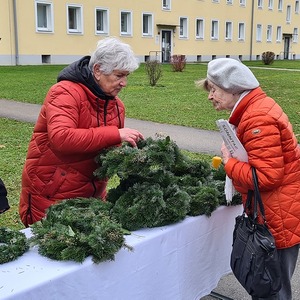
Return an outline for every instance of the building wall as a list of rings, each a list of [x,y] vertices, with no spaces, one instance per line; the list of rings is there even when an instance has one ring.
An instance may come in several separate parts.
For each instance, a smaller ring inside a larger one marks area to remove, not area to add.
[[[0,65],[13,65],[40,64],[44,63],[61,64],[69,63],[92,52],[98,40],[108,36],[117,36],[125,42],[130,44],[140,61],[143,62],[153,56],[161,60],[168,60],[170,56],[164,56],[165,48],[170,49],[170,55],[177,54],[185,55],[189,62],[208,61],[216,57],[231,57],[243,60],[260,59],[263,51],[274,51],[277,59],[282,59],[288,42],[289,59],[300,59],[300,44],[293,34],[296,27],[299,31],[300,21],[299,11],[295,12],[296,2],[299,7],[299,0],[283,0],[282,12],[278,10],[278,0],[261,0],[262,8],[257,7],[260,0],[232,0],[230,5],[227,0],[170,0],[170,10],[163,9],[163,0],[124,0],[120,1],[102,0],[75,0],[71,2],[62,0],[0,0],[1,7],[0,14]],[[42,32],[37,30],[36,21],[36,2],[40,3],[53,4],[53,32]],[[67,4],[78,5],[83,11],[82,33],[67,33]],[[109,23],[107,34],[97,34],[95,27],[95,8],[108,9]],[[132,35],[120,34],[120,11],[126,11],[132,13]],[[143,36],[142,27],[142,17],[143,13],[153,14],[153,34],[149,36]],[[203,38],[196,38],[196,19],[203,19],[204,25],[204,33]],[[187,18],[187,33],[185,37],[180,37],[180,17]],[[218,39],[211,39],[212,21],[217,21],[219,25]],[[232,39],[225,39],[225,22],[232,22]],[[256,25],[261,23],[262,31],[262,41],[256,41]],[[243,23],[245,27],[244,39],[238,39],[238,31],[239,23]],[[276,40],[276,26],[282,26],[282,38]],[[267,25],[272,26],[271,40],[267,41]],[[288,4],[291,8],[291,22],[286,21]],[[273,8],[269,10],[268,5],[273,2]],[[169,39],[169,43],[163,42]]]

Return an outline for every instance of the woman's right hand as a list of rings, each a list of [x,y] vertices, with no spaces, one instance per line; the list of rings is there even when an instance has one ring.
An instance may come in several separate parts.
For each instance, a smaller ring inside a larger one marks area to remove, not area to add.
[[[221,149],[223,160],[224,166],[232,156],[231,154],[227,148],[224,142],[223,141],[221,148]]]

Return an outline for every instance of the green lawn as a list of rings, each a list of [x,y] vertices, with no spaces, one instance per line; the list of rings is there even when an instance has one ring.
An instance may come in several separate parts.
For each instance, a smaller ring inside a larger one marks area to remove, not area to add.
[[[143,65],[135,72],[129,76],[128,85],[120,94],[120,98],[125,102],[127,117],[186,126],[204,129],[216,130],[215,120],[221,118],[227,118],[228,112],[215,112],[207,98],[207,93],[195,87],[195,81],[201,78],[205,78],[206,70],[206,64],[188,64],[183,72],[173,72],[169,64],[162,65],[163,75],[156,87],[151,87]],[[1,172],[0,176],[7,186],[11,210],[0,216],[0,225],[18,229],[23,228],[18,215],[18,205],[22,167],[25,159],[28,143],[34,125],[0,118],[1,139],[0,144],[1,157],[0,162]],[[266,66],[258,61],[244,63],[251,66],[263,89],[280,104],[288,115],[300,142],[300,124],[299,120],[300,108],[300,72],[291,70],[300,68],[300,61],[276,61],[270,66]],[[11,99],[25,102],[41,104],[50,86],[56,82],[57,73],[65,66],[56,66],[47,65],[43,66],[32,66],[0,67],[0,79],[1,83],[0,98]],[[192,154],[206,159],[211,158],[200,154]],[[285,68],[290,70],[275,70],[277,68]]]

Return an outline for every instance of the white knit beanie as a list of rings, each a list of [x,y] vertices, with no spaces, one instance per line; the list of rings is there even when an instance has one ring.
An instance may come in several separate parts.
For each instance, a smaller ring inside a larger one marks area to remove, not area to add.
[[[220,58],[212,60],[208,63],[207,78],[216,85],[226,91],[232,93],[240,93],[247,90],[251,90],[259,86],[259,83],[249,68],[239,61],[231,58]]]

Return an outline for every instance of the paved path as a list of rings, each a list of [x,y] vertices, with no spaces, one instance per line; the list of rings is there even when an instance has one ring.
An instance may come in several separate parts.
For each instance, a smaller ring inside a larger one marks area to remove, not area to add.
[[[220,147],[222,140],[218,132],[216,131],[209,131],[193,128],[181,126],[164,124],[127,118],[125,122],[125,126],[137,129],[147,137],[153,137],[157,134],[169,135],[177,144],[180,148],[194,152],[213,154],[220,154]],[[25,103],[1,99],[0,100],[0,117],[4,117],[22,121],[35,123],[41,107],[41,105]]]
[[[145,137],[153,137],[157,134],[169,135],[177,144],[180,148],[195,152],[211,154],[220,154],[220,147],[222,140],[218,132],[201,130],[182,126],[170,125],[132,119],[126,119],[126,126],[137,129],[143,133]],[[40,110],[40,105],[18,102],[2,99],[0,99],[0,117],[2,117],[27,122],[35,123]],[[200,299],[201,300],[211,300],[215,299],[230,300],[250,300],[251,298],[240,285],[232,274],[229,274],[221,279],[217,287],[214,292],[224,296],[218,298],[211,296],[207,296]],[[293,280],[293,290],[294,296],[293,300],[300,300],[300,257],[298,263],[298,265]],[[182,299],[185,300],[191,300],[189,299]]]

